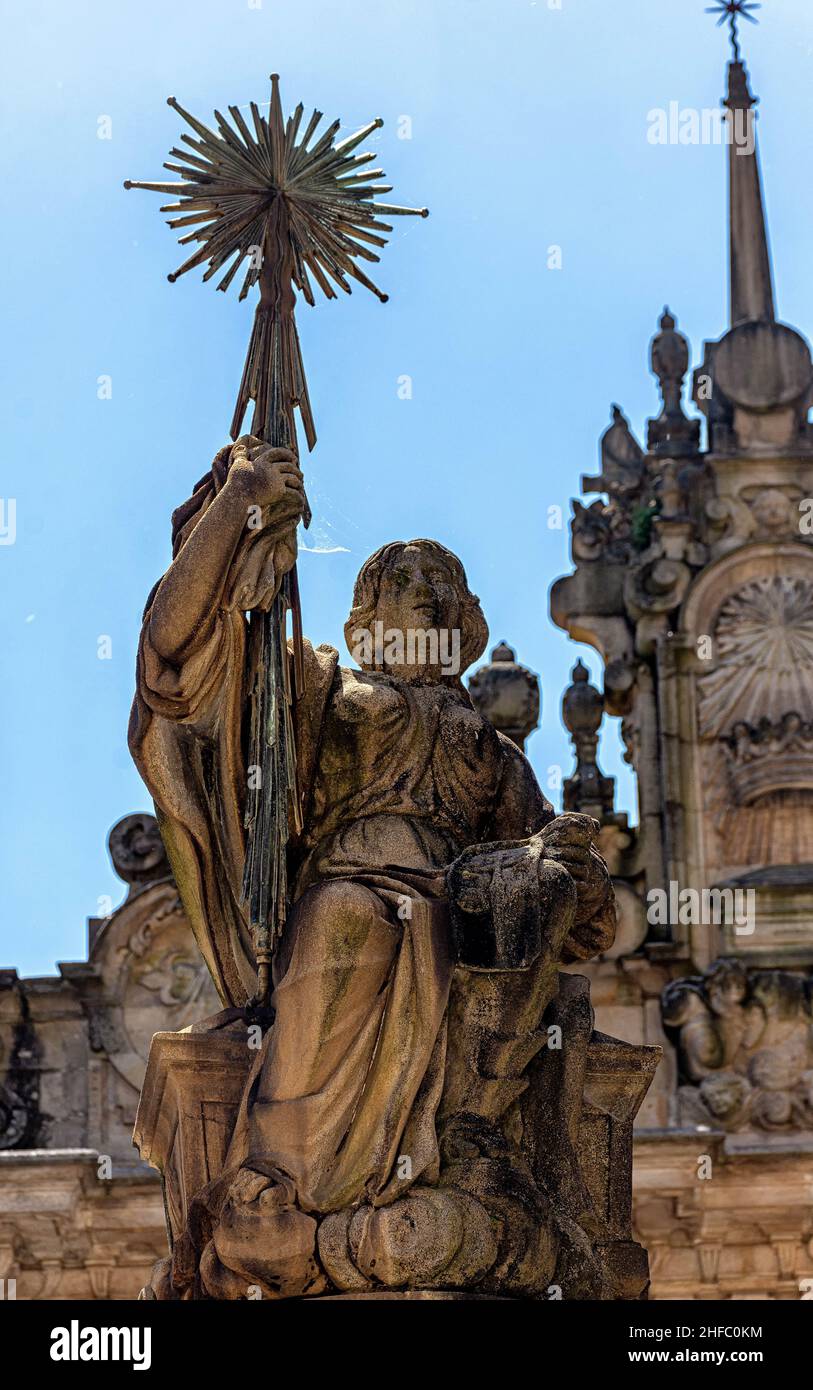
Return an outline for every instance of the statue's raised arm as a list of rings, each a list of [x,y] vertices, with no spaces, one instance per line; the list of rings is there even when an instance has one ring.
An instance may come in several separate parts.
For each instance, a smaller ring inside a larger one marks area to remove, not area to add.
[[[219,451],[210,470],[172,517],[172,564],[147,600],[139,646],[136,692],[130,723],[130,749],[154,800],[164,840],[195,936],[225,1004],[243,1005],[255,992],[256,979],[251,938],[241,900],[245,839],[243,820],[246,786],[247,612],[268,609],[296,558],[296,528],[305,504],[301,471],[291,450],[270,448],[249,435]],[[318,669],[309,687],[319,693]],[[301,738],[306,755],[310,740],[305,729]],[[318,666],[318,659],[307,649],[308,664]],[[308,720],[304,705],[299,719]]]
[[[295,557],[295,529],[305,507],[302,474],[294,454],[289,449],[271,448],[247,436],[218,454],[210,474],[197,487],[190,500],[173,517],[173,561],[152,597],[149,614],[149,637],[154,652],[164,660],[178,664],[209,639],[221,611],[268,609]]]

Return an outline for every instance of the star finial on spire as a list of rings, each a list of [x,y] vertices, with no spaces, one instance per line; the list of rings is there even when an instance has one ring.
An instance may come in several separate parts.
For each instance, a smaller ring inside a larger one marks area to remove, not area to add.
[[[706,8],[706,13],[719,15],[718,27],[728,21],[734,62],[740,62],[740,53],[737,29],[738,18],[740,17],[754,24],[758,23],[751,12],[762,7],[756,0],[716,0],[714,6]]]

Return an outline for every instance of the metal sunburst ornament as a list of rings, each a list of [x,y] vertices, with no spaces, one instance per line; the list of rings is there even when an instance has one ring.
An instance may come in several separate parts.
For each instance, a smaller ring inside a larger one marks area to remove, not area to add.
[[[277,74],[273,74],[268,117],[250,102],[251,127],[237,106],[228,106],[233,125],[215,110],[218,134],[186,112],[172,96],[167,100],[196,134],[180,136],[188,149],[173,148],[164,168],[181,175],[182,182],[127,182],[123,185],[177,196],[178,201],[161,207],[173,229],[190,228],[178,241],[201,245],[170,277],[170,281],[208,261],[204,282],[227,266],[216,288],[225,291],[248,258],[240,300],[257,284],[259,299],[231,426],[231,438],[238,438],[249,401],[253,401],[252,433],[273,447],[296,447],[295,409],[299,410],[309,450],[315,446],[316,434],[294,316],[297,290],[310,305],[316,303],[310,277],[329,300],[337,297],[335,286],[350,294],[353,279],[385,302],[387,298],[356,262],[377,262],[392,226],[381,217],[428,214],[426,209],[403,208],[374,200],[392,187],[378,182],[384,171],[365,167],[377,156],[357,149],[383,122],[378,118],[337,144],[338,119],[317,136],[323,113],[315,110],[300,137],[304,109],[301,102],[286,122],[283,116]],[[247,846],[242,899],[248,907],[258,968],[258,1003],[267,1001],[271,955],[285,919],[287,900],[286,849],[290,829],[301,829],[301,809],[297,780],[291,701],[302,694],[302,638],[296,570],[294,566],[269,613],[254,616],[250,628],[252,710],[250,766],[261,769],[247,793]],[[292,614],[294,649],[293,683],[290,676],[286,640],[288,611]]]
[[[740,17],[754,24],[758,23],[751,12],[762,7],[754,0],[716,0],[715,5],[706,9],[706,13],[719,15],[717,28],[728,21],[734,62],[740,62],[740,52],[737,28],[737,22]]]
[[[391,191],[391,186],[375,182],[384,176],[381,169],[359,171],[377,156],[373,152],[355,153],[359,145],[383,123],[380,117],[338,144],[333,143],[341,122],[335,121],[311,144],[323,115],[316,110],[298,140],[304,109],[301,102],[287,122],[283,119],[278,76],[274,73],[268,118],[251,102],[252,131],[237,106],[228,106],[234,128],[215,110],[219,135],[185,111],[173,96],[167,101],[197,133],[198,140],[183,132],[181,139],[195,152],[172,148],[180,163],[165,161],[164,168],[182,175],[184,182],[167,183],[126,181],[124,186],[177,195],[179,202],[163,206],[160,211],[183,214],[167,220],[171,228],[196,227],[179,239],[179,244],[203,243],[169,278],[171,282],[208,260],[204,282],[232,261],[216,288],[225,291],[247,257],[250,263],[239,296],[241,300],[259,283],[260,299],[232,426],[232,438],[238,435],[249,399],[255,402],[253,433],[268,442],[276,427],[274,397],[280,386],[287,401],[300,408],[309,448],[316,440],[293,315],[293,285],[312,306],[315,301],[309,273],[327,298],[336,298],[335,285],[350,294],[349,275],[386,302],[387,297],[362,271],[356,261],[378,262],[380,258],[371,247],[383,247],[392,228],[381,216],[428,215],[427,211],[374,202],[377,195]]]

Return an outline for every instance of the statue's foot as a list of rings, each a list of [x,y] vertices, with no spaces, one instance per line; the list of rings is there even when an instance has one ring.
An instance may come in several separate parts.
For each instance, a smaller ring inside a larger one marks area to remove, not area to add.
[[[376,1289],[450,1289],[474,1287],[482,1280],[497,1256],[497,1244],[491,1220],[481,1204],[464,1193],[445,1189],[416,1186],[388,1205],[376,1208],[368,1205],[333,1213],[324,1218],[319,1226],[318,1245],[320,1260],[334,1286],[341,1291],[372,1291]]]
[[[202,1252],[199,1269],[200,1282],[206,1295],[216,1299],[284,1298],[322,1292],[327,1284],[315,1257],[317,1220],[296,1208],[293,1182],[283,1174],[266,1175],[244,1167],[234,1177],[209,1241]]]

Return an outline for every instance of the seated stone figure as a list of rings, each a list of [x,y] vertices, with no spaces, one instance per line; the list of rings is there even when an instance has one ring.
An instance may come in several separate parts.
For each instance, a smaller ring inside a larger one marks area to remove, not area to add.
[[[305,645],[304,695],[293,710],[304,823],[288,849],[292,905],[273,962],[273,1023],[248,1061],[245,1087],[223,1172],[190,1200],[186,1229],[151,1285],[155,1297],[243,1298],[251,1285],[270,1298],[413,1287],[543,1297],[567,1249],[590,1262],[590,1238],[579,1221],[590,1205],[571,1160],[570,1197],[560,1200],[547,1180],[541,1134],[528,1135],[527,1091],[532,1064],[549,1039],[547,1018],[573,988],[558,966],[608,949],[615,930],[614,898],[607,871],[593,844],[598,825],[585,816],[555,816],[524,756],[473,709],[460,675],[484,651],[488,630],[459,560],[436,541],[387,544],[362,565],[345,634],[355,652],[362,632],[442,631],[459,634],[460,666],[441,665],[431,645],[385,658],[375,642],[357,669],[341,667],[333,647]],[[292,454],[246,438],[219,453],[210,472],[173,517],[173,563],[147,601],[129,743],[152,796],[187,914],[225,1006],[244,1010],[258,987],[251,940],[240,898],[244,851],[247,613],[267,608],[295,557],[295,529],[304,505],[301,473]],[[571,1041],[570,1063],[578,1068],[590,1027]],[[561,1167],[564,1133],[545,1142]]]

